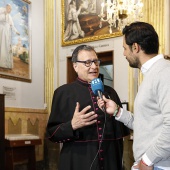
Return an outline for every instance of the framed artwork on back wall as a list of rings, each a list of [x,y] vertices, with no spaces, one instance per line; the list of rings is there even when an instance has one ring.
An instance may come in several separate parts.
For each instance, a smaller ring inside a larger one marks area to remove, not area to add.
[[[101,4],[104,0],[61,0],[62,8],[62,46],[64,46],[82,43],[99,40],[114,37],[120,36],[122,35],[120,31],[116,28],[112,28],[112,33],[109,33],[109,26],[108,22],[102,22],[102,27],[101,24],[100,18],[99,16],[101,12]]]
[[[0,1],[0,77],[10,79],[27,82],[31,82],[31,30],[30,32],[31,23],[30,19],[31,19],[30,15],[31,11],[31,2],[27,0],[2,0],[4,1]]]

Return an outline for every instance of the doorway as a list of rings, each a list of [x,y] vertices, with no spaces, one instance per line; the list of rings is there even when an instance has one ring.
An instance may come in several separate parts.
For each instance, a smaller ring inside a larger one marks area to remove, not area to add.
[[[113,67],[114,65],[114,57],[113,52],[115,51],[105,51],[107,52],[103,52],[97,53],[98,57],[102,62],[101,61],[100,67],[109,67],[111,66]],[[70,83],[76,80],[77,76],[76,72],[75,72],[73,67],[72,64],[71,57],[67,57],[67,83]],[[102,75],[103,73],[100,75],[103,77],[103,81],[104,85],[106,81],[109,81],[104,79],[106,78],[105,75]],[[114,78],[114,73],[112,73],[112,74]],[[112,88],[113,86],[113,81],[112,83]],[[100,68],[102,69],[104,68]],[[113,70],[113,68],[111,69]]]

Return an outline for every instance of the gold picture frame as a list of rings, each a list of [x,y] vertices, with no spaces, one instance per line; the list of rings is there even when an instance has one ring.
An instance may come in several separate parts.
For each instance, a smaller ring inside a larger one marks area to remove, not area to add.
[[[0,2],[0,12],[1,10],[0,16],[1,14],[0,21],[0,38],[1,36],[0,43],[0,78],[3,78],[15,80],[27,82],[31,82],[31,32],[30,28],[31,24],[30,19],[31,19],[30,15],[31,9],[31,2],[28,0],[6,0]]]
[[[61,0],[62,10],[61,8],[62,14],[62,46],[66,46],[71,45],[83,43],[100,40],[110,38],[121,36],[122,36],[122,33],[117,29],[116,28],[112,30],[114,32],[110,34],[109,31],[108,23],[106,22],[102,22],[102,26],[101,28],[99,27],[100,23],[100,19],[99,15],[101,10],[101,4],[104,0]]]

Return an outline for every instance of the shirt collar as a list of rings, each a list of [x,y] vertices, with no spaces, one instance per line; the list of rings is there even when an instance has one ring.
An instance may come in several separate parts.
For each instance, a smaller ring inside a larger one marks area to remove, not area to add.
[[[156,61],[162,58],[163,58],[163,54],[160,54],[152,58],[146,62],[142,65],[141,70],[141,71],[144,76],[147,72]]]

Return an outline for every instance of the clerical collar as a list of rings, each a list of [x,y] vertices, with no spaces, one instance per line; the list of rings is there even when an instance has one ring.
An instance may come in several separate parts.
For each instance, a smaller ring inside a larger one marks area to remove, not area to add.
[[[83,85],[88,87],[90,84],[86,81],[83,80],[78,77],[77,78],[77,82]]]

